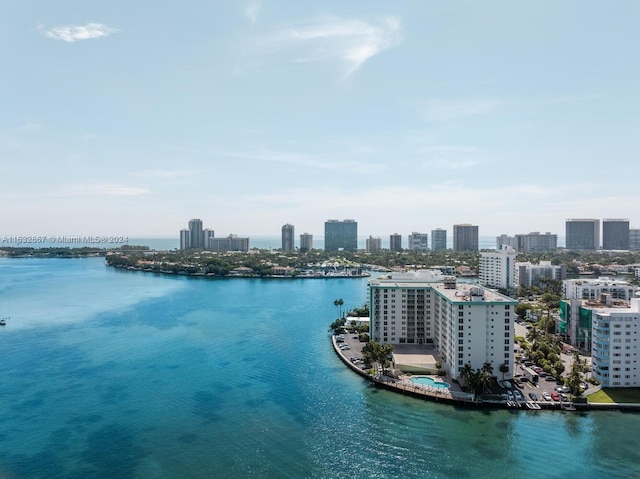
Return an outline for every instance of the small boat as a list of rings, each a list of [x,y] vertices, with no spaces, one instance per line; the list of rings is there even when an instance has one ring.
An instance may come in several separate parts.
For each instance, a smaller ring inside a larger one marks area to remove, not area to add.
[[[6,326],[6,320],[4,319],[0,319],[0,326]]]

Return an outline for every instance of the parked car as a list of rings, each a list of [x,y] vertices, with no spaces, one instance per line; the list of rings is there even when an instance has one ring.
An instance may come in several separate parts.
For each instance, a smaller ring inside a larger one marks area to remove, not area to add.
[[[534,393],[529,393],[529,396],[531,400],[536,401],[538,400],[538,396]]]
[[[514,390],[513,393],[514,396],[517,401],[523,401],[525,400],[524,396],[521,391],[517,390]]]
[[[565,394],[564,393],[560,394],[560,396],[563,402],[564,401],[569,401],[569,397]]]
[[[551,394],[551,399],[555,401],[560,401],[560,397],[558,393],[555,391],[554,390]]]
[[[570,392],[570,388],[566,386],[562,385],[564,386],[558,386],[554,388],[557,392],[562,393],[568,393]]]
[[[547,401],[551,401],[552,400],[551,395],[547,392],[543,392],[542,395],[543,399]]]

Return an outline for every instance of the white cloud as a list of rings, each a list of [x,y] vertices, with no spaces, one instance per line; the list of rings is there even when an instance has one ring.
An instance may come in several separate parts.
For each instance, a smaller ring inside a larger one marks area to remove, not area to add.
[[[244,11],[245,14],[252,24],[256,24],[258,20],[258,16],[260,12],[262,5],[262,0],[250,0],[245,4]]]
[[[127,186],[111,184],[86,184],[82,185],[77,185],[69,187],[59,192],[58,196],[66,197],[89,196],[105,196],[109,197],[130,196],[142,196],[150,193],[149,188],[131,186]]]
[[[444,122],[460,118],[477,115],[487,114],[495,110],[501,103],[498,99],[488,98],[454,99],[430,98],[419,103],[420,114],[428,121],[433,122]]]
[[[44,35],[49,38],[60,40],[71,43],[80,40],[84,40],[105,37],[120,30],[98,23],[89,23],[83,26],[75,25],[68,25],[55,27],[50,29],[46,29],[41,25],[38,26],[37,30]]]
[[[393,17],[383,17],[375,22],[369,22],[357,19],[346,19],[332,17],[282,29],[270,39],[263,42],[263,46],[272,48],[277,52],[285,52],[294,56],[294,62],[301,63],[332,61],[338,61],[345,66],[345,79],[353,74],[368,60],[378,54],[399,44],[402,39],[402,27],[400,19]]]

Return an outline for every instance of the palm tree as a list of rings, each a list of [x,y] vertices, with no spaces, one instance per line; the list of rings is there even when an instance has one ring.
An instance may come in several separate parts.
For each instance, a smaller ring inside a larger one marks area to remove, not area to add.
[[[474,371],[469,362],[466,362],[460,370],[459,374],[459,378],[462,379],[463,382],[466,388],[469,385],[470,379],[474,372]]]
[[[493,376],[493,367],[491,363],[489,362],[485,362],[482,367],[482,371],[487,372],[490,377]]]
[[[489,389],[490,392],[493,382],[493,378],[490,372],[483,370],[478,371],[478,386],[484,395]]]

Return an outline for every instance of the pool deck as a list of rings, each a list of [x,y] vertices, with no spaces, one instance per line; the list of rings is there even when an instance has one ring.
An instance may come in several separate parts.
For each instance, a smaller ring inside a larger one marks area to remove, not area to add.
[[[447,403],[452,405],[476,408],[494,408],[533,411],[541,409],[570,411],[579,410],[627,410],[640,411],[640,404],[629,404],[609,403],[605,404],[538,401],[518,401],[503,399],[476,399],[474,394],[463,392],[458,383],[447,377],[423,374],[415,375],[432,377],[436,381],[450,383],[450,388],[437,388],[426,385],[420,385],[410,382],[410,376],[403,374],[393,377],[387,374],[383,375],[380,369],[372,374],[368,370],[364,370],[362,363],[354,363],[355,360],[361,358],[363,345],[355,334],[344,333],[344,342],[336,342],[337,335],[331,335],[332,345],[339,358],[353,371],[377,386],[406,395],[433,401]],[[343,350],[339,348],[344,344],[348,345],[349,349]]]

